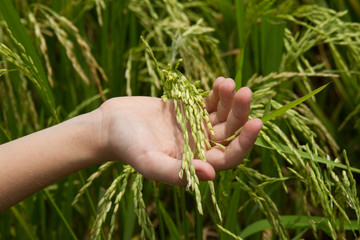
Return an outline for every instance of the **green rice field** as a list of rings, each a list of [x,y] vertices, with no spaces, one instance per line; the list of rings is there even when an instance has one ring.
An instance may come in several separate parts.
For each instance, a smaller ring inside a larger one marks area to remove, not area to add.
[[[168,65],[174,67],[181,58],[178,70],[194,84],[196,80],[202,90],[209,91],[218,76],[233,78],[237,89],[247,85],[253,92],[250,117],[263,119],[263,127],[252,150],[237,168],[217,173],[213,182],[199,182],[197,191],[186,190],[186,186],[174,186],[149,180],[129,166],[118,162],[110,162],[75,173],[35,194],[0,214],[0,240],[17,239],[124,239],[179,239],[360,239],[360,215],[359,186],[360,180],[360,0],[99,0],[0,0],[0,144],[13,140],[98,108],[106,99],[118,96],[163,96],[163,87],[154,57],[160,69],[167,69]]]

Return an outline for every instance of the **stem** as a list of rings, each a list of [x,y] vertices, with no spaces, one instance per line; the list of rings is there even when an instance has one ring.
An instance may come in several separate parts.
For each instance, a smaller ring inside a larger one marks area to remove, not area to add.
[[[78,239],[70,226],[68,222],[57,205],[54,200],[46,189],[43,190],[43,191],[45,195],[48,199],[50,202],[50,203],[54,208],[64,223],[67,229],[74,240],[76,240]]]

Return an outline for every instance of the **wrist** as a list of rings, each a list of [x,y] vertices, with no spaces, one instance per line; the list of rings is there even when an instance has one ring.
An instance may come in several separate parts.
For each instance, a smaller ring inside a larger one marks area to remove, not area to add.
[[[119,141],[119,137],[123,134],[118,130],[123,121],[121,121],[123,114],[123,107],[121,99],[124,99],[119,97],[110,99],[103,103],[99,108],[92,112],[93,116],[93,124],[94,136],[96,136],[97,156],[98,162],[103,163],[109,161],[119,161],[122,157],[118,155],[119,151],[121,145],[122,147],[121,141]],[[113,137],[116,136],[116,139]]]
[[[63,131],[69,132],[69,140],[73,146],[68,146],[71,148],[78,149],[75,151],[77,155],[76,161],[82,168],[86,168],[90,166],[100,164],[106,161],[104,157],[104,147],[102,137],[101,124],[102,124],[100,111],[97,109],[93,111],[73,118],[67,121],[62,123],[63,127]]]
[[[78,170],[82,169],[105,162],[102,152],[104,152],[101,137],[101,115],[98,110],[94,110],[94,111],[80,115],[61,123],[57,126],[52,127],[54,132],[53,136],[57,136],[57,142],[65,147],[62,154],[65,154],[67,159],[74,168]]]

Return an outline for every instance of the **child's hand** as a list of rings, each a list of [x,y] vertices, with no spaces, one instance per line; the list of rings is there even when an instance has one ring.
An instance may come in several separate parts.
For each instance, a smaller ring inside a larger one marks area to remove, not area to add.
[[[183,146],[183,139],[181,130],[176,120],[174,106],[171,101],[164,103],[161,99],[146,97],[122,97],[108,100],[99,108],[102,116],[102,124],[100,138],[104,150],[101,156],[107,161],[119,160],[131,165],[147,178],[173,184],[184,184],[186,179],[180,180],[178,174],[180,170]],[[226,150],[214,147],[206,152],[207,162],[195,159],[193,161],[196,172],[200,180],[212,180],[215,176],[215,170],[218,171],[236,167],[246,155],[253,145],[262,126],[261,120],[257,119],[248,120],[250,107],[251,93],[250,88],[243,88],[234,93],[235,85],[233,80],[220,77],[215,81],[213,89],[205,100],[212,124],[216,135],[212,140],[222,140],[233,135],[236,130],[243,127],[239,136],[227,143]]]

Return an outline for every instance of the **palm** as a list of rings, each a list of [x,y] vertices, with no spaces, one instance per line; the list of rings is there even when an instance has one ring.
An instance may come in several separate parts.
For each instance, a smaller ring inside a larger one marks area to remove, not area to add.
[[[129,98],[117,98],[110,100],[106,109],[111,112],[108,122],[109,142],[110,150],[115,158],[131,165],[146,177],[156,180],[177,184],[184,184],[178,176],[181,166],[183,143],[182,132],[176,121],[174,108],[172,102],[164,103],[161,99],[145,97],[133,97]],[[247,121],[250,105],[251,93],[250,89],[243,89],[234,94],[234,85],[232,80],[220,78],[215,82],[213,90],[205,101],[215,133],[213,140],[221,140],[232,135],[236,130],[244,125],[242,133],[230,143],[225,151],[215,147],[206,151],[208,163],[198,160],[193,161],[196,172],[201,180],[209,180],[215,177],[215,170],[229,169],[238,165],[253,144],[261,127],[261,122],[257,120]]]

